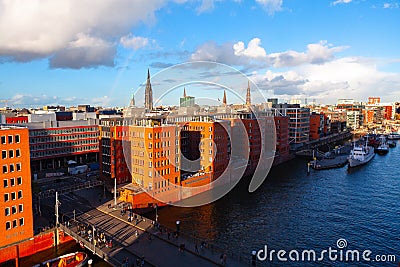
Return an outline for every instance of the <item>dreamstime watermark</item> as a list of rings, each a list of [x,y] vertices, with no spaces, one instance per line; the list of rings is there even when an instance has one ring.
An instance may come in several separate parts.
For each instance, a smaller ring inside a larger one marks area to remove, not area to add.
[[[331,247],[321,250],[308,249],[300,250],[294,249],[289,251],[283,250],[268,249],[267,245],[262,249],[256,252],[256,256],[259,261],[266,261],[273,262],[277,261],[282,262],[320,262],[324,261],[341,262],[396,262],[396,256],[392,254],[386,254],[374,255],[372,251],[368,249],[365,250],[347,249],[348,244],[346,239],[341,238],[336,241],[336,247]]]
[[[266,103],[264,96],[255,83],[243,73],[232,67],[219,63],[202,61],[200,62],[189,62],[172,66],[157,73],[139,87],[134,95],[134,106],[124,113],[124,124],[127,133],[124,137],[123,149],[125,160],[134,180],[145,192],[158,201],[177,206],[192,207],[204,205],[217,200],[232,190],[246,172],[252,176],[249,186],[249,192],[255,191],[264,181],[272,165],[275,155],[276,143],[275,124],[272,112],[248,103],[250,99],[258,103]],[[165,111],[158,109],[148,110],[150,98],[154,107],[170,105],[181,105],[179,109]],[[242,110],[238,112],[226,103],[226,92],[230,98],[228,103],[242,103]],[[194,91],[196,95],[196,103],[189,97]],[[151,82],[152,95],[146,93]],[[183,97],[184,89],[188,97]],[[201,179],[209,181],[201,184]],[[252,92],[250,97],[247,87]],[[182,99],[187,102],[182,105]],[[188,144],[189,138],[193,142]]]

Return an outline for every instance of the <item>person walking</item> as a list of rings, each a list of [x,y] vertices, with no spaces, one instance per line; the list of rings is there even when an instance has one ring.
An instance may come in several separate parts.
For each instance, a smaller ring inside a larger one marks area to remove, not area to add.
[[[196,242],[195,244],[195,251],[198,255],[199,253],[198,246]]]

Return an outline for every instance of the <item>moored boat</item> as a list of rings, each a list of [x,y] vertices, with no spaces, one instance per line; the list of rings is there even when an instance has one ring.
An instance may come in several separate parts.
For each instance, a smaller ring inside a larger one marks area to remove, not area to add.
[[[379,138],[379,145],[375,148],[375,152],[381,155],[387,154],[389,151],[389,147],[386,140],[385,136],[381,135]]]
[[[389,140],[388,145],[391,149],[392,148],[396,147],[397,144],[396,141],[392,141],[394,140],[390,141]]]
[[[366,144],[361,144],[357,146],[354,144],[353,150],[352,150],[348,159],[349,163],[348,167],[355,167],[368,163],[375,155],[373,148],[368,146],[368,138],[365,143]]]
[[[82,252],[74,252],[76,253],[71,253],[63,255],[53,259],[45,261],[40,264],[35,265],[34,267],[46,266],[51,267],[81,267],[86,265],[88,261],[88,256],[86,253]]]
[[[388,139],[391,140],[399,140],[400,138],[400,134],[398,133],[392,133],[388,135]]]

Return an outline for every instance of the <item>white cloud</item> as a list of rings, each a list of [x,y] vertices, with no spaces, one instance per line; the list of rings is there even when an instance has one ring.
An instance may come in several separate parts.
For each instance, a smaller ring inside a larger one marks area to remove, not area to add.
[[[122,46],[126,48],[130,48],[136,50],[141,49],[139,48],[144,48],[149,45],[149,39],[144,37],[138,36],[134,36],[131,34],[127,35],[126,35],[120,38],[120,42]]]
[[[245,56],[251,58],[266,58],[267,54],[264,48],[260,46],[262,41],[258,38],[254,38],[248,43],[248,47],[246,49],[244,43],[240,41],[233,45],[234,54],[237,56]]]
[[[333,2],[332,1],[332,5],[343,4],[347,4],[353,1],[351,0],[337,0]]]
[[[75,0],[33,0],[29,1],[19,0],[10,1],[6,0],[0,0],[0,34],[1,38],[0,47],[0,56],[7,57],[13,60],[24,61],[50,56],[67,49],[69,54],[73,54],[72,46],[77,40],[84,41],[79,36],[84,36],[105,42],[112,43],[128,33],[132,26],[140,22],[150,22],[154,20],[154,12],[159,9],[165,4],[166,0],[139,1],[131,0],[123,0],[119,1],[105,0],[96,2]],[[77,49],[76,59],[79,60],[82,49]]]
[[[383,8],[388,9],[396,9],[400,7],[399,3],[395,2],[393,3],[385,3],[383,4]]]
[[[273,66],[278,68],[285,67],[291,67],[306,64],[322,64],[330,61],[334,59],[336,53],[348,48],[344,46],[335,47],[326,41],[320,41],[320,42],[307,45],[307,48],[306,52],[288,51],[267,54],[265,49],[261,45],[261,40],[258,38],[253,38],[248,44],[246,49],[244,42],[240,41],[234,44],[226,43],[219,45],[213,42],[208,42],[198,47],[191,57],[192,60],[204,60],[215,61],[235,66],[246,65],[245,67],[266,67]]]
[[[272,93],[281,100],[298,99],[316,99],[321,103],[334,103],[341,97],[352,98],[361,101],[365,101],[370,96],[377,95],[382,97],[384,101],[389,102],[400,98],[400,74],[384,72],[378,69],[376,60],[356,57],[347,57],[333,60],[322,65],[314,64],[301,65],[284,72],[269,70],[264,73],[253,73],[252,79],[264,93],[270,97]]]
[[[34,96],[30,94],[17,93],[17,94],[13,96],[9,102],[10,106],[16,106],[35,107],[47,105],[75,105],[81,103],[86,103],[88,99],[74,97],[70,97],[68,98],[55,96],[41,95],[36,95]]]
[[[282,9],[283,0],[257,0],[255,1],[264,7],[268,12],[268,13],[272,15],[273,14],[276,12],[281,11]]]

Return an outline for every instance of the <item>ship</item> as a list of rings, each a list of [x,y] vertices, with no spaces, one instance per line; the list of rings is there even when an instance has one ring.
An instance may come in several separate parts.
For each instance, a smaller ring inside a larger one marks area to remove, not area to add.
[[[389,134],[388,137],[389,140],[399,140],[400,138],[400,134],[398,133],[392,132],[394,133]]]
[[[386,140],[385,136],[381,135],[379,138],[379,145],[375,148],[375,152],[381,155],[387,154],[389,151],[389,147]]]
[[[86,253],[82,252],[74,252],[76,253],[71,253],[63,255],[53,259],[51,259],[36,265],[33,266],[35,267],[45,266],[52,267],[80,267],[85,266],[88,262],[88,256]]]
[[[349,167],[355,167],[368,163],[375,155],[373,148],[368,146],[368,138],[365,143],[365,145],[361,144],[357,146],[354,144],[353,150],[352,150],[348,159],[349,161]]]

